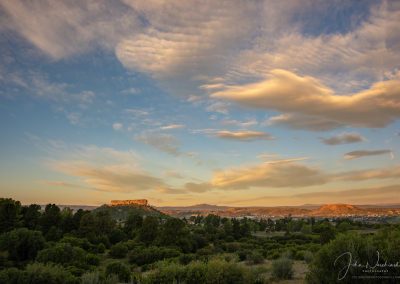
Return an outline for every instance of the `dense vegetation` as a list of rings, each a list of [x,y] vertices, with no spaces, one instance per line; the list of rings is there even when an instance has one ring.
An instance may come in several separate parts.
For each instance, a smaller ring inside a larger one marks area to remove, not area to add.
[[[361,263],[375,263],[377,250],[380,254],[381,262],[394,263],[400,259],[400,230],[398,226],[381,224],[371,225],[344,219],[334,221],[307,219],[296,220],[289,217],[277,220],[228,219],[213,215],[192,217],[188,220],[172,218],[150,209],[112,208],[105,206],[93,211],[62,209],[53,204],[48,204],[43,211],[40,205],[21,206],[20,202],[10,199],[0,199],[0,283],[211,283],[267,283],[295,277],[294,262],[310,268],[305,280],[310,283],[335,283],[340,275],[340,268],[346,266],[346,257],[341,258],[335,263],[336,258],[344,252],[349,252]],[[351,267],[341,283],[354,283],[354,277],[362,275],[361,268]],[[398,268],[391,267],[384,275],[389,276],[399,274]],[[380,276],[382,272],[373,271],[366,275]],[[391,284],[393,279],[380,279]],[[373,233],[359,234],[367,229]]]

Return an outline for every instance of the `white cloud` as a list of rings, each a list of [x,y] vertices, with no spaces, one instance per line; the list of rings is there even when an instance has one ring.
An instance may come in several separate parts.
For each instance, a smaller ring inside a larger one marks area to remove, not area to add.
[[[271,140],[275,139],[271,134],[263,132],[255,131],[244,131],[246,130],[236,131],[221,130],[214,133],[215,136],[220,138],[234,140],[242,141],[261,140]]]
[[[206,111],[211,112],[215,112],[220,113],[226,115],[229,113],[229,108],[228,110],[229,105],[228,103],[219,101],[214,101],[216,102],[213,102],[207,106]]]
[[[115,124],[114,122],[112,126],[114,130],[118,131],[123,129],[123,124],[121,123],[116,122]]]
[[[360,150],[349,152],[344,155],[344,158],[348,160],[352,159],[356,159],[371,156],[382,155],[389,154],[391,158],[393,154],[393,153],[391,150],[387,149],[384,149],[380,150]]]
[[[300,76],[285,70],[273,70],[268,78],[257,83],[228,87],[224,90],[216,92],[212,94],[212,98],[225,99],[249,107],[299,114],[308,116],[312,116],[336,123],[350,125],[357,127],[366,127],[375,128],[384,127],[400,117],[400,80],[392,80],[379,82],[372,85],[369,89],[356,93],[345,96],[335,94],[333,90],[324,85],[315,78],[307,76]]]
[[[185,127],[185,125],[181,124],[169,124],[171,125],[167,125],[160,127],[162,130],[167,130],[180,129]]]

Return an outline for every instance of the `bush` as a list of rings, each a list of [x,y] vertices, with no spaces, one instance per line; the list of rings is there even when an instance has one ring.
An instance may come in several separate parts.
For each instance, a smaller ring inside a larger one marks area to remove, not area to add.
[[[245,280],[245,275],[244,268],[234,263],[228,263],[223,261],[215,260],[211,260],[207,265],[207,271],[206,282],[211,284],[215,284],[248,283]]]
[[[114,258],[124,258],[126,255],[128,251],[128,250],[127,246],[123,243],[120,242],[112,246],[110,250],[109,255]]]
[[[114,262],[109,264],[108,264],[106,268],[106,276],[116,275],[117,276],[119,281],[122,282],[126,282],[130,281],[130,275],[131,273],[129,268],[126,264],[119,262]]]
[[[88,272],[82,275],[81,280],[81,284],[99,284],[100,282],[99,272],[97,271],[93,272]]]
[[[303,259],[307,264],[311,263],[314,257],[313,253],[312,253],[309,251],[305,251],[303,254]]]
[[[186,268],[186,279],[187,283],[205,283],[207,275],[207,266],[205,263],[201,262],[191,262]]]
[[[147,248],[137,248],[132,251],[129,255],[129,261],[136,264],[140,266],[147,264],[150,264],[160,260],[176,257],[180,255],[179,251],[175,249],[160,247],[149,247]]]
[[[293,261],[286,257],[282,257],[272,262],[272,276],[277,279],[291,279],[293,276]]]
[[[161,263],[157,269],[149,273],[146,279],[145,283],[153,284],[160,284],[179,283],[183,283],[185,279],[185,270],[183,266],[178,264],[172,263],[169,264],[165,263]],[[197,283],[195,282],[187,282],[190,283]]]
[[[78,247],[74,247],[68,243],[57,243],[56,245],[49,248],[43,250],[38,253],[36,260],[40,262],[45,263],[51,262],[56,264],[60,264],[64,266],[73,265],[79,267],[86,267],[86,260],[85,262],[86,253],[84,250]]]
[[[86,260],[86,264],[94,266],[98,266],[100,262],[100,258],[97,255],[89,253],[90,254],[87,254],[85,258]]]
[[[262,254],[260,252],[256,251],[254,252],[253,252],[247,256],[247,262],[250,264],[260,264],[264,262],[264,258]]]
[[[21,284],[67,284],[78,284],[79,280],[61,266],[50,264],[33,263],[27,266],[25,271],[20,271],[19,277],[16,283]],[[4,283],[12,283],[11,281],[1,282]]]
[[[195,256],[192,254],[181,254],[179,258],[179,262],[184,265],[187,265],[188,264],[195,259]]]

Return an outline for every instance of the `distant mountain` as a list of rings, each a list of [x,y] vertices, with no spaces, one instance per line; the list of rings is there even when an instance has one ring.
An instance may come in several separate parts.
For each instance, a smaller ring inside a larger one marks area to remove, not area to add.
[[[97,212],[102,212],[106,211],[109,212],[113,219],[118,220],[126,220],[130,214],[137,214],[141,216],[153,216],[163,218],[167,218],[168,216],[155,208],[150,206],[136,205],[113,206],[105,205],[103,205],[93,210],[92,212],[96,213]]]
[[[400,215],[400,206],[395,204],[391,205],[360,205],[338,204],[328,204],[322,205],[310,204],[306,204],[299,206],[287,206],[265,207],[234,207],[203,204],[198,204],[198,205],[175,207],[158,207],[159,210],[166,214],[177,217],[187,217],[193,215],[203,215],[214,214],[225,217],[238,217],[249,216],[269,218],[270,217],[282,217],[290,215],[294,217],[306,217],[310,216],[323,217],[358,216],[396,216]]]
[[[367,212],[367,210],[353,205],[345,204],[326,204],[315,210],[312,210],[311,215],[316,216],[335,216],[358,215],[362,215]]]
[[[180,211],[189,210],[197,210],[201,211],[205,210],[216,211],[225,210],[231,207],[227,206],[222,206],[206,204],[194,204],[196,205],[184,206],[170,206],[156,207],[160,210],[182,210]]]

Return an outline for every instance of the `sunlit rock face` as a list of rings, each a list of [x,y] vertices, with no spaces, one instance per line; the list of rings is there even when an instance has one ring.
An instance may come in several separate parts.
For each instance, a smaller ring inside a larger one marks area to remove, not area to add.
[[[119,206],[124,205],[122,206],[131,205],[138,205],[147,206],[148,204],[148,200],[144,199],[139,199],[135,200],[111,200],[110,206]]]

